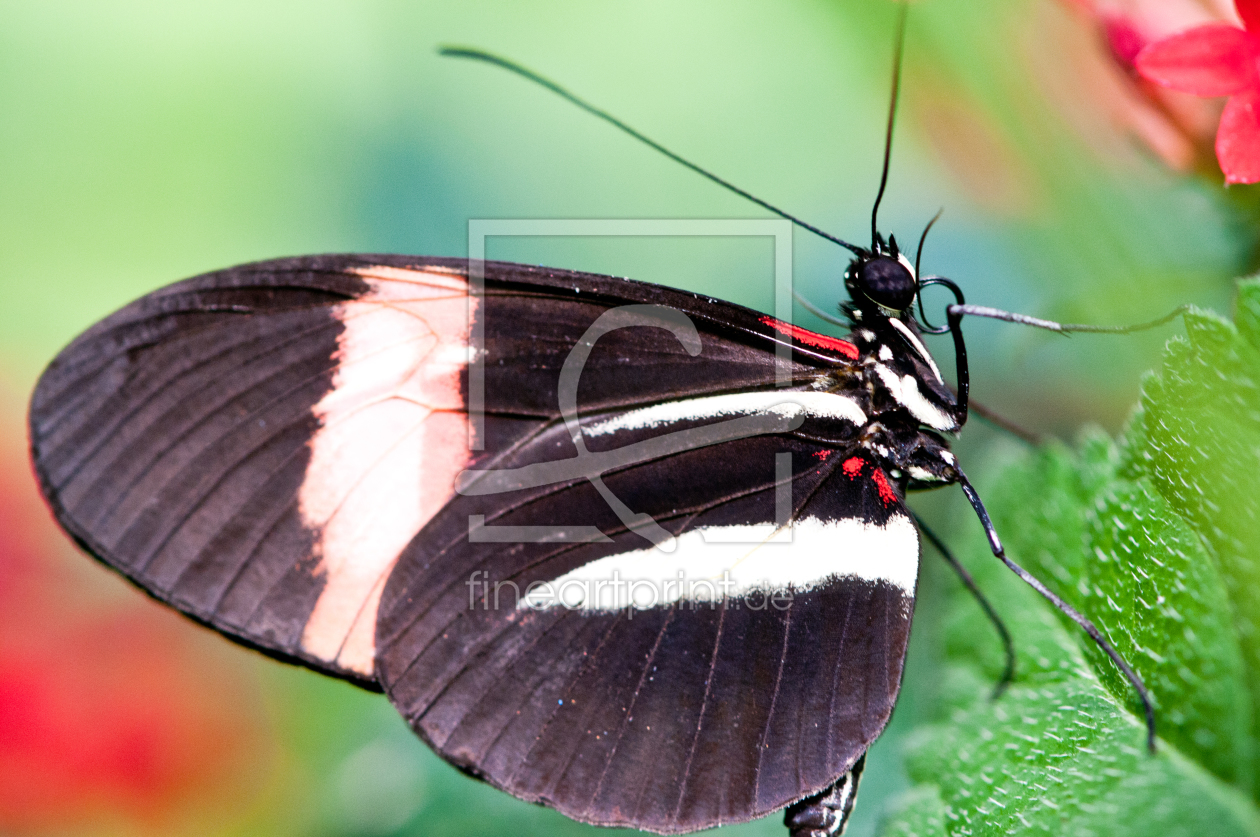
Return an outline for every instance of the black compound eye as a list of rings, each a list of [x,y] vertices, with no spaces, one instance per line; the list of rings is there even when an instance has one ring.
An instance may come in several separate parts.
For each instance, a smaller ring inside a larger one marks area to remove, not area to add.
[[[868,261],[860,267],[859,278],[859,288],[870,300],[886,308],[898,311],[904,311],[912,304],[916,290],[916,284],[910,272],[900,261],[886,257],[878,257]]]

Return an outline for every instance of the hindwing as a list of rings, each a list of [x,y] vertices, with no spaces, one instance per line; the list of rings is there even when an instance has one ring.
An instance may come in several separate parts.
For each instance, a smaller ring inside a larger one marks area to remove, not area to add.
[[[820,392],[810,382],[856,369],[857,347],[728,303],[630,280],[489,262],[470,281],[467,260],[380,256],[324,256],[256,263],[197,277],[150,294],[101,322],[68,346],[44,374],[31,401],[30,428],[36,474],[56,517],[84,548],[159,599],[242,643],[387,693],[412,725],[445,758],[522,798],[550,804],[578,820],[675,832],[753,818],[821,789],[847,771],[884,726],[896,696],[912,607],[919,541],[898,494],[853,440],[865,420],[860,393]],[[614,577],[637,581],[645,602],[607,588],[579,601],[546,601],[546,587],[571,591]],[[670,580],[729,584],[672,588]]]

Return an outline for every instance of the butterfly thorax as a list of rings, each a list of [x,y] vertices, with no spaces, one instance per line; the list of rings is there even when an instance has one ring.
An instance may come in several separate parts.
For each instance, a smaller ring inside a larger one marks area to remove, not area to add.
[[[923,342],[914,323],[895,316],[880,315],[859,322],[849,338],[858,349],[858,363],[864,384],[869,394],[872,415],[893,411],[905,412],[919,423],[940,432],[954,432],[963,424],[956,398],[945,382],[936,363]]]
[[[845,283],[851,300],[842,307],[853,326],[847,340],[858,350],[852,364],[830,371],[815,382],[814,388],[857,402],[867,419],[854,438],[858,447],[874,459],[901,488],[933,487],[958,481],[956,462],[942,433],[955,433],[965,420],[965,410],[944,380],[938,366],[923,341],[921,331],[909,311],[919,289],[913,265],[890,244],[879,242],[873,251],[861,254],[846,270]]]

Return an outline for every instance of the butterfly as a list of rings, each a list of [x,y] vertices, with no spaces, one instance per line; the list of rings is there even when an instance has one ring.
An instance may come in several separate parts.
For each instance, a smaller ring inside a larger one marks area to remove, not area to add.
[[[390,255],[326,255],[259,262],[205,274],[150,293],[89,329],[59,354],[39,381],[29,409],[33,458],[40,486],[62,527],[86,550],[153,596],[241,644],[384,693],[420,737],[446,760],[480,780],[584,822],[677,834],[785,810],[792,834],[836,834],[848,818],[867,749],[884,729],[897,699],[915,600],[921,540],[906,492],[960,484],[987,528],[995,554],[1090,631],[1146,697],[1135,675],[1086,620],[1009,560],[948,442],[968,418],[967,364],[959,320],[977,312],[947,278],[922,276],[894,240],[873,230],[871,247],[850,246],[844,338],[815,333],[732,303],[628,279],[498,262]],[[958,387],[951,389],[921,335],[936,332],[954,336]],[[919,292],[935,283],[955,293],[946,326],[927,325]]]

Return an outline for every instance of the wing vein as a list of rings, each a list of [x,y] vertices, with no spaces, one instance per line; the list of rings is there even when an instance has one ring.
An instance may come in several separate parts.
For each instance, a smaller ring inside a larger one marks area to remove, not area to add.
[[[592,795],[592,802],[598,797],[617,750],[632,718],[635,705],[643,687],[650,673],[652,664],[666,630],[673,619],[677,607],[676,604],[662,626],[646,659],[639,679],[627,705],[627,709],[616,739],[610,750],[603,770]]]
[[[789,599],[787,607],[784,611],[784,634],[780,657],[772,692],[770,706],[764,724],[763,734],[758,746],[757,762],[754,768],[754,783],[753,796],[754,802],[760,798],[760,786],[761,770],[765,752],[768,746],[768,741],[787,659],[791,627],[791,620],[793,600]]]
[[[535,742],[524,754],[508,776],[509,783],[514,780],[517,772],[523,767],[537,748],[546,738],[545,732],[555,718],[563,702],[569,700],[575,685],[585,673],[591,661],[596,659],[616,626],[620,623],[622,614],[618,613],[612,622],[594,651],[589,656],[586,662],[580,666],[563,693],[564,698],[553,706],[545,722],[541,723],[539,734]],[[575,615],[570,612],[565,616],[571,618]],[[564,770],[560,770],[559,775],[563,775]],[[571,757],[565,768],[571,763]]]
[[[721,607],[717,629],[705,682],[705,688],[691,746],[681,774],[680,786],[672,820],[677,823],[685,797],[690,776],[690,769],[699,743],[712,690],[712,683],[715,674],[728,608],[727,602],[723,600]],[[720,821],[715,824],[721,825]]]

